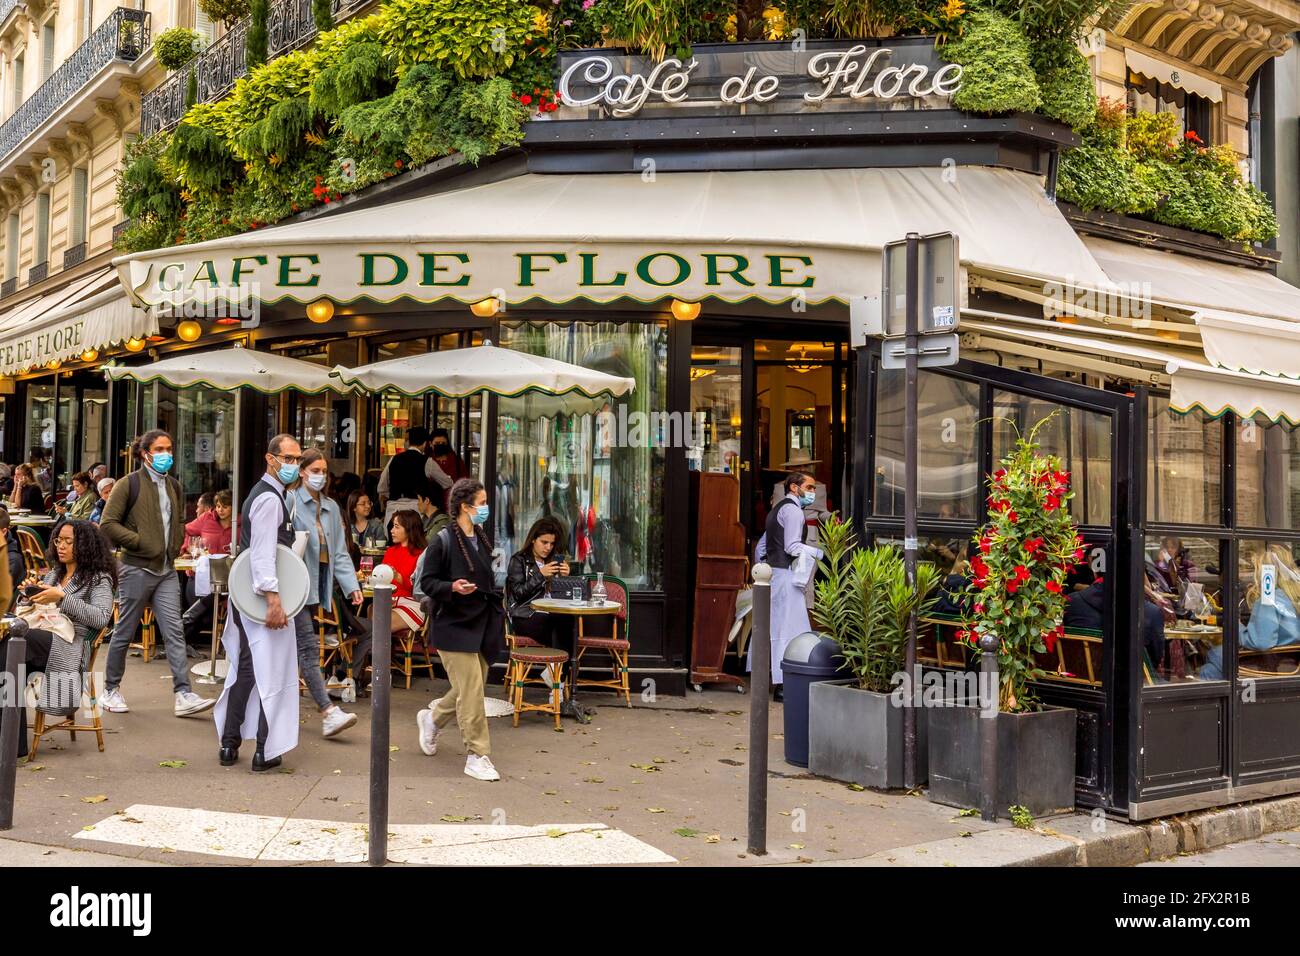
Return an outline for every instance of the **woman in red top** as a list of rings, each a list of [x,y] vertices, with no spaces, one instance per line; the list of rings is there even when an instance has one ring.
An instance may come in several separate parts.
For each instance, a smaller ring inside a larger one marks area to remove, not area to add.
[[[223,490],[215,494],[213,508],[200,514],[195,520],[186,524],[185,529],[187,535],[201,537],[208,552],[212,554],[220,554],[229,552],[233,532],[232,509],[232,498],[229,491]]]
[[[390,533],[394,543],[385,552],[382,562],[393,569],[394,598],[392,617],[392,629],[394,633],[403,630],[418,631],[423,628],[425,619],[420,603],[413,596],[413,582],[416,565],[427,544],[421,519],[417,511],[405,509],[395,513]]]

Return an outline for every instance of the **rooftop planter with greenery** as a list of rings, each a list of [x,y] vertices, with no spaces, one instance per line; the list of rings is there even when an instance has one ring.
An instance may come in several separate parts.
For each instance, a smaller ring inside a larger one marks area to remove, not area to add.
[[[1267,241],[1277,235],[1279,224],[1267,196],[1243,178],[1234,151],[1228,145],[1206,146],[1195,130],[1178,136],[1178,118],[1172,114],[1140,112],[1129,116],[1123,103],[1103,99],[1092,122],[1083,130],[1083,143],[1062,156],[1057,196],[1087,211],[1100,210],[1128,215],[1246,243]]]
[[[130,146],[119,182],[119,203],[132,224],[119,237],[117,247],[126,252],[220,237],[270,224],[437,158],[458,153],[470,163],[521,142],[526,120],[557,109],[553,84],[556,50],[604,45],[623,46],[655,57],[688,55],[692,44],[705,42],[805,38],[933,36],[947,58],[965,66],[963,85],[953,102],[959,109],[990,114],[1029,109],[1079,126],[1095,115],[1091,78],[1074,42],[1084,23],[1115,0],[851,0],[458,0],[390,0],[375,14],[320,33],[313,47],[256,66],[223,101],[193,105],[175,129]],[[227,20],[247,9],[244,0],[203,0],[209,13]]]

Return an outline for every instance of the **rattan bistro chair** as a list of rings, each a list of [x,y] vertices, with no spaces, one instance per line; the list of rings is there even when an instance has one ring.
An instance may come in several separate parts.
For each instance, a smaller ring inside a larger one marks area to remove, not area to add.
[[[111,623],[99,631],[90,643],[90,650],[88,660],[83,670],[83,685],[82,704],[89,704],[88,711],[91,715],[89,723],[77,723],[77,712],[53,724],[46,725],[47,714],[37,708],[33,730],[33,739],[27,758],[29,763],[35,759],[41,739],[50,733],[64,731],[70,733],[70,740],[75,742],[77,732],[95,733],[99,752],[106,750],[95,674],[98,654],[104,642],[114,629]]]
[[[37,535],[29,529],[20,526],[15,528],[23,557],[25,570],[28,576],[43,576],[47,570],[45,549]]]
[[[576,654],[571,666],[570,679],[572,689],[583,687],[605,687],[624,694],[629,709],[631,706],[629,668],[630,641],[628,635],[630,612],[627,585],[620,579],[605,573],[604,578],[608,600],[620,602],[620,611],[614,617],[612,635],[608,637],[595,637],[586,635],[576,638]],[[593,679],[580,677],[581,662],[589,651],[602,651],[610,655],[613,676],[609,679]],[[587,578],[594,580],[597,575],[591,574]],[[620,623],[622,634],[620,638]]]

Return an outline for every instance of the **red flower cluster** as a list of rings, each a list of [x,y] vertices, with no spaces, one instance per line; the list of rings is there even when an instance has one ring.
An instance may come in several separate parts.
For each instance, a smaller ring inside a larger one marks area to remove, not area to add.
[[[536,100],[537,108],[537,115],[553,112],[559,108],[561,99],[560,95],[551,89],[543,89],[536,86],[531,94],[515,94],[515,99],[525,106],[532,106]]]
[[[1196,145],[1204,145],[1203,141],[1194,130],[1189,130],[1183,135],[1186,142]]]
[[[330,188],[324,184],[321,177],[317,175],[312,192],[318,201],[328,204],[332,201],[337,201],[342,199],[341,193],[331,193]]]
[[[1009,594],[1015,594],[1023,583],[1029,580],[1031,573],[1024,565],[1017,565],[1014,569],[1013,573],[1007,582],[1006,588]]]

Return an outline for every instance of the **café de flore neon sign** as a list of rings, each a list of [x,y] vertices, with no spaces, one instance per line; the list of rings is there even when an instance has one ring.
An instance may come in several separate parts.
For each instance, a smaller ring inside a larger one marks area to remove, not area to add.
[[[697,47],[687,61],[670,56],[659,62],[616,51],[568,51],[560,54],[558,87],[561,109],[546,118],[567,119],[604,117],[625,119],[637,116],[726,115],[844,110],[934,109],[947,107],[961,80],[962,66],[940,61],[931,38],[909,38],[886,41],[819,41],[802,44],[780,43],[722,44]]]

